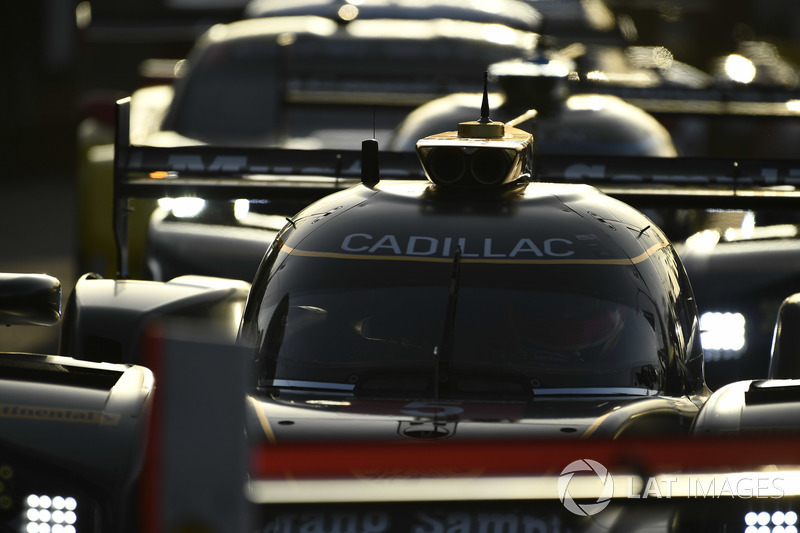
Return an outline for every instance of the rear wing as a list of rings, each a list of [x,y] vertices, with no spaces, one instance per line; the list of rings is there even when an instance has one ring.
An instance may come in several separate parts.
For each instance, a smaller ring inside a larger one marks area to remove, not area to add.
[[[548,155],[537,158],[535,176],[540,181],[583,183],[594,185],[605,193],[640,207],[671,207],[731,209],[800,208],[800,160],[711,158],[693,157],[666,158],[633,156],[596,156]]]
[[[125,278],[128,274],[128,216],[130,199],[194,196],[210,199],[253,199],[276,198],[291,199],[310,203],[329,194],[362,182],[374,182],[377,171],[377,153],[370,143],[366,150],[300,150],[242,147],[225,147],[206,145],[170,147],[136,146],[130,143],[130,97],[117,101],[115,112],[114,170],[113,181],[113,230],[116,244],[119,276]],[[380,156],[382,178],[409,179],[424,179],[424,173],[415,152],[382,152]]]
[[[326,195],[362,182],[373,185],[379,179],[426,179],[418,158],[414,152],[377,152],[376,141],[365,141],[362,150],[295,150],[272,148],[240,148],[205,145],[172,147],[135,146],[130,144],[130,97],[117,101],[114,161],[113,206],[113,224],[120,278],[128,275],[128,216],[130,199],[193,196],[214,199],[254,199],[279,198],[299,200],[310,203]],[[671,207],[735,209],[794,208],[800,205],[800,160],[705,158],[666,158],[631,156],[556,155],[534,156],[533,180],[590,184],[637,207]]]

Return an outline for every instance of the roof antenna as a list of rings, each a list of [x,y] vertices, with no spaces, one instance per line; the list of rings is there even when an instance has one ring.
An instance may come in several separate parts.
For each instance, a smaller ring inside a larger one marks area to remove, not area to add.
[[[378,142],[376,138],[376,129],[375,106],[373,106],[373,139],[362,140],[361,163],[361,183],[367,186],[374,186],[380,181],[379,154],[379,149]]]
[[[479,120],[459,123],[458,130],[458,136],[464,138],[502,138],[505,134],[505,124],[501,122],[492,121],[490,117],[488,90],[488,71],[484,71],[484,83],[483,96],[481,108],[481,116]]]
[[[481,117],[478,121],[478,123],[483,124],[487,124],[492,122],[489,115],[490,113],[488,95],[488,71],[484,71],[484,79],[483,96],[481,108]]]

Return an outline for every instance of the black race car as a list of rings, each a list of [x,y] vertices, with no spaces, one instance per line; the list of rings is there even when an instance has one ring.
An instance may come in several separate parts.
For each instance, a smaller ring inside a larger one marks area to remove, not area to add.
[[[139,524],[135,506],[141,475],[154,386],[153,373],[143,366],[88,362],[61,356],[23,353],[0,353],[0,532],[54,531],[68,532],[137,531]],[[61,285],[54,277],[38,274],[0,274],[0,323],[6,326],[54,325],[58,323],[61,309]]]
[[[175,321],[199,334],[213,315],[215,326],[245,349],[251,368],[244,433],[262,454],[254,456],[250,500],[255,503],[284,503],[260,508],[254,519],[267,530],[299,531],[319,524],[370,524],[371,531],[398,530],[391,528],[397,508],[385,511],[382,506],[337,510],[336,503],[365,501],[426,501],[425,507],[399,508],[409,530],[444,527],[485,528],[515,520],[516,528],[546,519],[547,530],[593,528],[592,516],[613,501],[615,527],[628,524],[633,530],[658,523],[668,531],[757,523],[766,508],[794,504],[795,487],[775,480],[767,502],[744,502],[736,491],[699,526],[696,508],[660,506],[657,514],[644,501],[644,517],[628,505],[653,489],[647,478],[678,471],[682,478],[711,468],[717,476],[764,464],[751,453],[731,464],[728,455],[685,453],[697,446],[729,443],[725,426],[714,426],[735,400],[719,401],[705,385],[698,311],[682,262],[658,226],[629,205],[604,194],[598,187],[641,204],[691,201],[699,194],[722,204],[794,201],[786,190],[778,197],[751,177],[762,174],[759,162],[565,156],[540,159],[532,170],[531,134],[490,118],[487,94],[478,120],[460,123],[457,130],[422,138],[412,161],[407,154],[378,151],[376,141],[365,141],[361,152],[261,150],[201,146],[169,149],[129,146],[125,133],[127,102],[119,102],[120,125],[117,145],[117,235],[124,251],[128,196],[182,196],[190,190],[214,197],[280,197],[311,204],[289,219],[271,245],[252,284],[202,276],[180,277],[165,283],[83,276],[66,306],[63,355],[124,363],[154,357],[141,334],[156,321]],[[569,453],[595,454],[632,481],[602,500],[591,489],[574,490],[578,504],[552,489],[553,475],[588,472],[561,462]],[[774,382],[749,385],[755,392],[745,397],[769,410],[795,389]],[[779,439],[762,444],[779,467],[794,468],[796,448]],[[294,484],[300,478],[356,477],[340,491],[334,485]],[[535,468],[530,489],[515,492],[499,488]],[[294,450],[302,458],[288,470],[289,485],[281,484],[283,463],[274,462]],[[504,461],[504,455],[517,445],[539,461]],[[219,158],[237,157],[242,164],[230,173],[220,172]],[[449,507],[444,501],[502,501],[505,504]],[[705,174],[704,192],[696,180],[680,179],[689,167]],[[413,450],[430,452],[442,466],[405,456]],[[421,490],[431,476],[443,477],[442,490]],[[401,479],[393,488],[372,483],[377,478]],[[195,161],[191,173],[169,162]],[[485,450],[464,461],[465,449]],[[492,493],[477,490],[475,483],[493,487]]]
[[[411,9],[395,4],[385,20],[362,17],[347,23],[311,14],[256,18],[215,25],[199,37],[186,58],[176,64],[173,84],[143,87],[132,94],[131,134],[136,143],[158,146],[205,143],[217,145],[355,149],[367,134],[388,135],[410,110],[431,98],[470,87],[477,72],[496,61],[528,55],[536,46],[538,35],[529,27],[522,29],[497,24],[503,19],[475,6],[457,5],[448,0],[442,5],[459,13]],[[113,276],[113,239],[106,222],[109,214],[96,206],[109,206],[113,151],[113,133],[88,120],[79,127],[79,201],[81,205],[79,224],[79,260],[82,268]],[[132,268],[139,274],[142,260],[139,256],[153,202],[138,204],[134,236],[140,236],[132,250],[138,259]],[[163,268],[148,266],[152,279],[161,279]],[[265,231],[264,224],[250,223],[257,230]],[[537,12],[523,3],[525,13]],[[195,269],[185,273],[205,273]]]

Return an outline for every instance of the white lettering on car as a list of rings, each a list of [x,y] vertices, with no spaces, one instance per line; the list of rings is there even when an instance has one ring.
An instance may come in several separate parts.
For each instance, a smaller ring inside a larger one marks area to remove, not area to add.
[[[545,239],[538,244],[529,238],[520,238],[511,249],[504,249],[491,237],[483,238],[481,243],[478,239],[470,239],[462,237],[455,239],[451,237],[439,238],[421,235],[413,235],[404,240],[392,234],[377,236],[365,233],[353,233],[344,237],[340,249],[346,252],[414,256],[427,256],[450,257],[454,249],[454,242],[460,247],[463,258],[480,258],[484,259],[546,257],[563,258],[574,254],[572,240],[557,237]]]
[[[525,514],[511,513],[478,513],[456,512],[446,513],[419,511],[414,516],[416,520],[411,529],[412,533],[441,533],[464,532],[497,533],[509,532],[528,533],[540,532],[559,533],[562,529],[561,520],[556,516],[551,516],[549,520]]]
[[[509,257],[515,257],[521,252],[533,252],[536,256],[541,257],[544,255],[531,239],[524,238],[519,240],[517,244],[511,252]]]
[[[276,516],[261,529],[261,533],[293,533],[298,531],[303,532],[338,533],[382,533],[391,531],[391,520],[388,514],[381,512],[372,512],[360,513],[354,512],[310,513],[305,512],[301,513],[283,513]]]
[[[364,512],[355,511],[307,512],[285,512],[275,515],[259,529],[259,533],[284,533],[307,532],[330,533],[383,533],[400,530],[400,526],[410,527],[410,533],[543,533],[559,533],[566,528],[556,513],[551,512],[541,516],[536,516],[525,513],[497,511],[476,512],[464,511],[443,511],[428,509],[414,511],[409,515],[394,515],[379,510]],[[393,523],[393,518],[399,518],[398,522]]]
[[[432,237],[418,236],[410,236],[406,250],[406,255],[430,255],[435,254],[438,246],[438,240]],[[427,248],[418,249],[417,244],[419,242],[427,243]]]
[[[341,246],[343,250],[351,252],[362,252],[368,250],[370,246],[366,245],[356,247],[351,244],[352,240],[357,238],[361,238],[371,240],[372,238],[370,235],[362,233],[357,233],[355,234],[351,234],[346,236]]]
[[[458,238],[458,245],[462,251],[461,256],[465,258],[470,257],[480,257],[480,254],[469,252],[467,250],[467,242],[465,238]]]
[[[184,154],[169,155],[167,167],[177,171],[206,171],[237,172],[245,170],[248,167],[247,156],[217,156],[206,168],[200,155]]]
[[[572,255],[574,252],[573,250],[569,250],[562,252],[556,252],[552,249],[552,245],[554,242],[558,242],[568,246],[573,244],[572,242],[566,239],[560,238],[552,238],[544,240],[544,251],[545,255],[557,257],[564,257]]]
[[[506,257],[506,254],[500,253],[492,253],[492,239],[487,237],[484,241],[484,257],[489,258],[493,257],[498,258]]]
[[[387,249],[392,251],[396,255],[401,255],[401,250],[396,238],[394,235],[385,235],[379,239],[369,250],[370,253],[374,253],[379,250]]]

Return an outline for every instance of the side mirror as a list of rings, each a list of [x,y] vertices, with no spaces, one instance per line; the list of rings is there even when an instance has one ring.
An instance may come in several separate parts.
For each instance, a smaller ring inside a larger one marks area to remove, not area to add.
[[[775,327],[770,359],[770,363],[768,375],[768,379],[789,379],[800,378],[800,293],[787,297],[782,303],[779,309]]]
[[[54,325],[58,323],[61,315],[61,284],[59,280],[51,276],[40,274],[0,273],[0,325]]]

